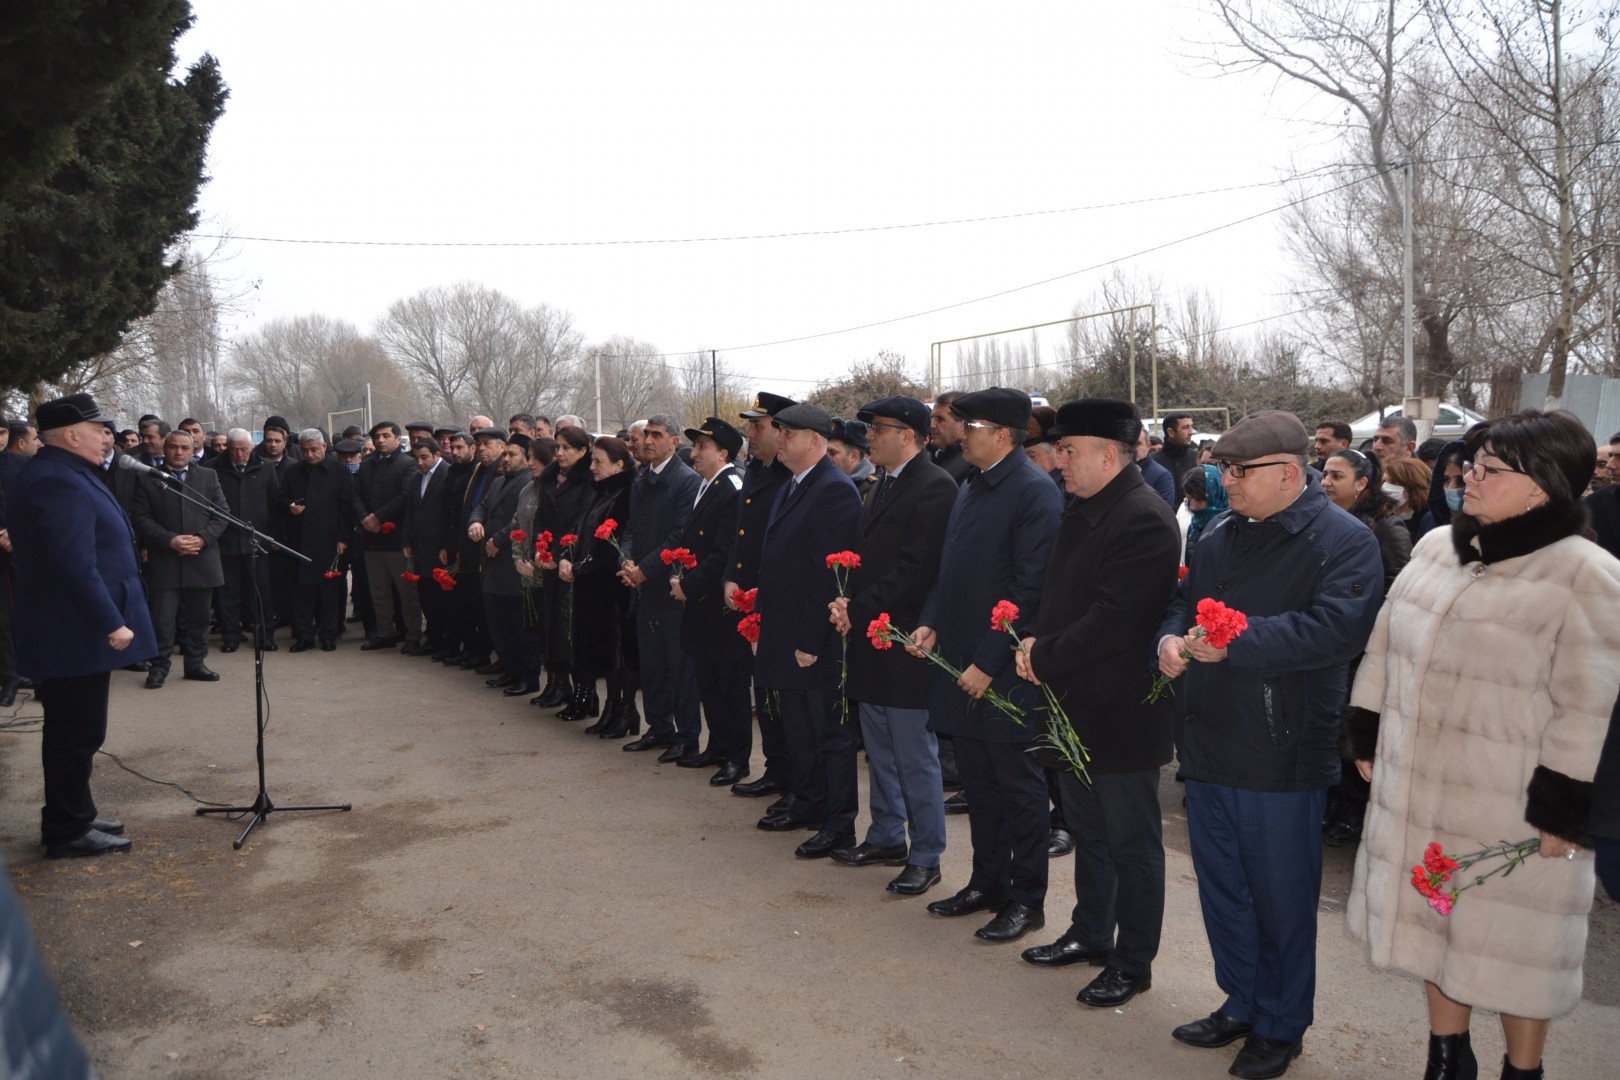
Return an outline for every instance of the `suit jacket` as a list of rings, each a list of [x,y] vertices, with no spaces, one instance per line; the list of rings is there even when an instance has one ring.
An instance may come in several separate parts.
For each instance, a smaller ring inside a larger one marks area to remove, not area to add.
[[[137,537],[147,552],[147,580],[152,589],[217,588],[224,584],[220,539],[227,527],[225,519],[209,512],[153,478],[134,487],[132,519]],[[206,467],[193,465],[186,469],[185,489],[191,496],[228,513],[229,509],[217,472]],[[203,549],[198,555],[181,556],[169,546],[177,535],[196,534],[204,539]]]
[[[761,633],[755,658],[755,679],[760,687],[794,690],[836,686],[840,674],[841,650],[839,638],[828,619],[828,605],[837,595],[836,577],[825,561],[829,554],[854,548],[862,504],[852,481],[825,456],[795,486],[791,482],[780,491],[766,530],[755,610],[761,613]],[[819,658],[809,668],[800,668],[794,656],[798,650]]]
[[[451,554],[457,547],[450,532],[452,491],[449,478],[452,466],[442,461],[435,466],[424,488],[419,470],[415,470],[406,487],[406,501],[403,516],[404,547],[411,549],[413,563],[417,573],[427,574],[433,567],[440,566],[439,553],[442,549]]]
[[[289,545],[310,558],[308,563],[297,561],[298,582],[302,585],[319,585],[338,557],[337,544],[353,544],[359,519],[364,514],[350,472],[335,456],[329,455],[316,465],[296,461],[285,468],[286,484],[282,499],[288,504],[300,500],[305,508],[299,515],[288,515]]]
[[[731,545],[735,535],[737,509],[742,483],[741,471],[728,464],[704,490],[676,546],[689,548],[699,563],[680,579],[687,600],[681,623],[681,645],[690,655],[751,665],[748,644],[735,629],[742,616],[725,606],[723,589]]]
[[[948,519],[959,489],[950,475],[920,452],[906,464],[879,505],[876,493],[865,499],[855,548],[862,562],[850,575],[848,694],[852,699],[880,706],[926,709],[931,701],[933,665],[896,647],[881,651],[872,647],[865,633],[871,622],[886,612],[894,626],[908,632],[917,626],[921,610],[939,570]]]
[[[775,501],[783,486],[792,480],[792,472],[778,460],[767,464],[759,459],[751,459],[743,472],[743,485],[739,495],[736,533],[728,559],[727,580],[734,582],[743,590],[758,587],[760,561],[766,530]]]
[[[110,670],[155,654],[157,648],[140,573],[135,534],[129,520],[95,466],[60,448],[45,446],[20,472],[8,492],[15,568],[14,599],[16,624],[28,630],[15,636],[19,672],[36,680],[86,675]],[[115,651],[105,639],[122,625],[131,628],[136,638],[125,651]]]
[[[640,590],[639,602],[644,611],[679,611],[679,606],[667,589],[656,584],[667,578],[667,568],[660,557],[663,550],[680,546],[680,539],[692,514],[693,506],[701,482],[696,473],[677,456],[672,455],[660,474],[647,467],[638,474],[631,490],[630,519],[623,529],[621,545],[648,580]]]
[[[274,463],[261,458],[251,459],[239,476],[228,454],[221,454],[203,465],[193,464],[192,468],[208,468],[217,474],[232,514],[252,524],[262,532],[274,536],[271,525],[279,523],[278,504],[285,506],[280,475]],[[249,538],[232,525],[220,537],[220,553],[227,556],[241,556],[249,553]]]
[[[485,493],[498,478],[494,469],[474,462],[469,466],[456,466],[452,468],[467,470],[460,474],[452,474],[449,536],[454,546],[450,553],[452,565],[458,564],[463,572],[478,573],[484,557],[482,541],[471,541],[466,533],[473,520],[473,514],[482,501]]]
[[[935,673],[929,725],[936,732],[998,742],[1019,743],[1031,741],[1040,730],[1030,719],[1037,717],[1038,690],[1016,675],[1011,638],[1003,631],[991,629],[990,616],[995,603],[1006,598],[1020,608],[1019,629],[1038,614],[1046,563],[1059,526],[1064,500],[1048,475],[1033,464],[1020,446],[987,472],[979,472],[961,486],[949,518],[940,571],[920,617],[920,624],[933,628],[938,636],[936,651],[960,671],[972,664],[992,677],[992,689],[1026,710],[1025,726],[1020,726],[986,701],[971,698],[942,670]]]
[[[1151,660],[1156,650],[1159,623],[1174,594],[1178,576],[1180,532],[1172,511],[1135,468],[1126,467],[1114,480],[1090,498],[1076,501],[1065,510],[1046,570],[1039,613],[1023,632],[1037,638],[1031,658],[1035,673],[1056,695],[1093,759],[1087,769],[1100,774],[1145,771],[1166,763],[1171,757],[1170,703],[1145,704],[1152,682]]]
[[[513,527],[519,499],[524,489],[532,483],[532,477],[526,468],[517,472],[493,477],[478,504],[470,513],[470,522],[481,522],[485,528],[485,542],[479,542],[483,593],[513,596],[520,595],[521,580],[510,552],[511,544],[509,534]],[[484,544],[492,541],[497,549],[496,556],[489,556]]]

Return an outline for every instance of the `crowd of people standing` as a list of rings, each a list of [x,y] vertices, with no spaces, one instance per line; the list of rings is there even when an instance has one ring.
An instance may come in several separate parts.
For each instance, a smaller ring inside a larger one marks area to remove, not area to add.
[[[1076,905],[1057,939],[1022,951],[1029,964],[1101,968],[1078,992],[1082,1005],[1112,1009],[1151,989],[1165,902],[1160,781],[1173,760],[1182,781],[1201,906],[1223,1002],[1171,1034],[1195,1048],[1243,1043],[1228,1071],[1247,1079],[1282,1075],[1301,1051],[1313,1014],[1322,844],[1361,841],[1349,919],[1375,960],[1425,980],[1431,1080],[1477,1075],[1467,1033],[1471,1006],[1501,1012],[1508,1050],[1503,1077],[1538,1076],[1549,1021],[1575,1007],[1598,840],[1618,835],[1600,765],[1620,685],[1620,562],[1586,531],[1612,509],[1592,493],[1592,438],[1569,414],[1529,412],[1479,425],[1460,441],[1420,449],[1406,420],[1387,424],[1363,452],[1337,422],[1308,431],[1291,413],[1258,411],[1203,447],[1187,414],[1166,416],[1156,452],[1134,404],[1096,398],[1036,409],[1023,391],[993,387],[924,401],[898,396],[867,402],[852,419],[766,392],[739,416],[689,427],[657,414],[616,436],[590,434],[580,417],[473,417],[466,427],[384,421],[339,441],[271,416],[258,443],[244,429],[209,435],[143,416],[130,447],[88,394],[43,404],[22,438],[43,440],[32,461],[0,475],[15,585],[17,680],[30,679],[45,706],[43,843],[52,858],[128,849],[121,823],[97,816],[88,762],[105,732],[109,671],[132,666],[162,690],[178,647],[185,679],[208,682],[211,627],[225,652],[244,646],[331,651],[357,621],[368,653],[397,652],[484,675],[488,687],[667,764],[710,771],[709,785],[767,803],[757,828],[797,835],[796,857],[897,869],[886,890],[915,897],[940,884],[947,812],[968,813],[972,871],[959,890],[926,906],[938,918],[988,914],[975,937],[1012,943],[1042,928],[1051,857],[1073,852]],[[1451,851],[1533,832],[1541,856],[1443,911],[1405,879],[1431,840]],[[1242,633],[1216,644],[1203,618],[1211,604],[1244,616]],[[241,518],[303,557],[270,553],[214,510]],[[868,825],[858,834],[860,747],[869,772]],[[765,767],[753,777],[755,727]]]

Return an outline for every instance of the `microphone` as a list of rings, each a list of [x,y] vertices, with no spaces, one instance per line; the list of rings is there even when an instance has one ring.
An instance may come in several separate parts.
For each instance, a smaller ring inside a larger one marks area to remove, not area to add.
[[[167,485],[175,483],[176,479],[173,475],[143,463],[130,454],[118,454],[115,459],[118,468],[135,471],[147,474]]]

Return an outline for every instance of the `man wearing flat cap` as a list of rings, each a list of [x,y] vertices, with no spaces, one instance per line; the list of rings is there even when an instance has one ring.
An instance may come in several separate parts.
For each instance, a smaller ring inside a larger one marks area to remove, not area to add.
[[[719,767],[708,781],[714,787],[729,787],[748,776],[752,746],[749,689],[753,659],[747,643],[735,629],[740,617],[725,605],[724,585],[728,559],[736,528],[736,513],[743,477],[732,461],[742,448],[742,434],[720,417],[708,417],[701,427],[685,430],[692,447],[692,465],[700,480],[692,511],[677,545],[690,551],[698,564],[681,575],[673,565],[668,572],[670,594],[684,605],[680,629],[681,646],[692,659],[702,711],[708,727],[708,743],[701,753],[694,751],[676,761],[681,768]]]
[[[859,703],[859,715],[868,761],[871,821],[862,844],[833,851],[834,860],[853,866],[880,865],[905,867],[886,887],[898,895],[920,895],[940,880],[940,860],[946,841],[941,775],[936,737],[928,728],[933,666],[901,649],[877,650],[865,634],[872,622],[885,614],[895,626],[914,627],[939,570],[948,519],[958,493],[956,482],[925,453],[930,411],[916,398],[894,397],[868,402],[859,411],[873,459],[883,470],[881,485],[865,500],[854,549],[862,561],[849,573],[848,596],[831,604],[833,624],[848,639],[848,696]]]
[[[745,432],[750,456],[745,468],[737,508],[736,534],[732,543],[724,587],[727,607],[741,619],[733,598],[737,591],[755,589],[759,583],[760,559],[770,513],[783,486],[792,480],[792,473],[778,458],[778,432],[771,422],[774,415],[797,403],[790,398],[760,391],[751,407],[739,414],[747,423]],[[767,810],[784,811],[790,804],[791,755],[778,711],[755,678],[754,701],[765,765],[762,777],[733,785],[732,794],[744,797],[779,796]]]
[[[828,455],[839,468],[849,476],[864,502],[875,488],[878,478],[873,464],[869,459],[868,427],[863,421],[835,418],[833,422],[833,434],[828,443]]]
[[[8,491],[9,525],[16,571],[15,611],[19,623],[30,630],[16,639],[20,672],[36,680],[44,714],[41,743],[45,798],[41,814],[41,839],[48,857],[88,856],[129,849],[121,822],[99,818],[89,785],[94,757],[105,739],[110,672],[134,658],[155,655],[157,646],[145,601],[132,525],[98,472],[113,439],[91,394],[77,394],[40,405],[35,416],[42,445]]]
[[[798,404],[778,412],[771,423],[778,429],[778,455],[793,477],[778,495],[767,523],[755,611],[762,615],[755,657],[755,681],[770,692],[791,748],[791,803],[781,814],[769,813],[756,824],[765,831],[790,831],[812,826],[819,831],[795,849],[800,858],[824,858],[840,847],[853,846],[857,801],[856,746],[853,731],[844,718],[840,685],[841,653],[839,638],[828,620],[828,606],[837,595],[837,579],[826,557],[854,548],[861,503],[851,480],[826,457],[826,442],[832,431],[832,417],[816,405]]]
[[[1338,739],[1349,662],[1365,648],[1382,599],[1382,562],[1373,532],[1329,500],[1307,465],[1308,432],[1290,412],[1266,411],[1249,415],[1224,435],[1214,449],[1232,508],[1206,525],[1159,631],[1158,668],[1177,682],[1173,699],[1180,770],[1185,779],[1189,839],[1217,982],[1227,997],[1210,1016],[1175,1028],[1174,1038],[1197,1047],[1217,1047],[1247,1039],[1230,1070],[1238,1077],[1274,1077],[1287,1071],[1313,1018],[1318,910],[1322,864],[1321,826],[1327,792],[1340,778]],[[1198,603],[1207,597],[1246,614],[1248,627],[1225,648],[1215,649],[1193,631]]]
[[[1142,423],[1133,403],[1108,399],[1087,399],[1061,405],[1049,430],[1072,502],[1067,507],[1046,569],[1039,615],[1026,626],[1017,665],[1020,675],[1053,691],[1091,758],[1084,777],[1050,750],[1041,751],[1056,771],[1067,832],[1074,838],[1076,902],[1069,927],[1055,944],[1025,950],[1024,959],[1041,966],[1059,966],[1083,960],[1104,964],[1102,972],[1078,993],[1080,1002],[1093,1007],[1118,1007],[1151,985],[1151,966],[1158,949],[1164,902],[1164,857],[1158,792],[1161,767],[1172,758],[1168,706],[1144,702],[1153,684],[1150,665],[1161,615],[1172,597],[1179,565],[1180,533],[1172,512],[1133,466]]]
[[[1062,511],[1062,493],[1023,451],[1032,405],[1027,392],[996,387],[958,396],[949,407],[964,428],[964,457],[978,472],[962,484],[949,518],[940,572],[921,613],[915,637],[921,648],[932,648],[964,675],[954,680],[941,670],[934,674],[930,728],[954,738],[958,771],[971,809],[972,874],[966,886],[952,897],[929,904],[930,913],[953,918],[987,910],[997,913],[975,936],[994,942],[1013,941],[1044,924],[1050,814],[1045,774],[1029,749],[1040,728],[1036,726],[1038,695],[1016,672],[1008,634],[991,626],[991,611],[999,601],[1011,601],[1021,612],[1014,628],[1022,629],[1039,614],[1042,579]],[[1022,726],[983,699],[991,688],[1025,710]]]

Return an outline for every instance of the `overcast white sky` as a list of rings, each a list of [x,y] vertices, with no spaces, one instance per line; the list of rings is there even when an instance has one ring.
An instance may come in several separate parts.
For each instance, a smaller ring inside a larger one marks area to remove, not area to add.
[[[1208,77],[1183,55],[1211,30],[1193,3],[1146,0],[1115,6],[1084,0],[781,3],[648,0],[409,2],[193,0],[197,24],[181,43],[184,61],[208,50],[219,58],[232,96],[214,134],[202,232],[306,240],[539,243],[656,240],[862,228],[1065,209],[1272,181],[1313,151],[1260,79]],[[1027,285],[1129,255],[1281,204],[1280,187],[962,225],[730,242],[511,247],[385,247],[233,241],[224,275],[257,285],[229,333],[247,334],[271,319],[319,312],[370,328],[391,302],[430,286],[468,279],[571,312],[588,341],[629,334],[671,353],[714,348],[755,387],[795,394],[884,347],[903,353],[921,372],[932,341],[1066,317],[1108,271],[1091,272],[924,317],[787,344],[767,344],[896,318]],[[1276,215],[1123,263],[1126,271],[1216,292],[1227,324],[1287,310]]]

